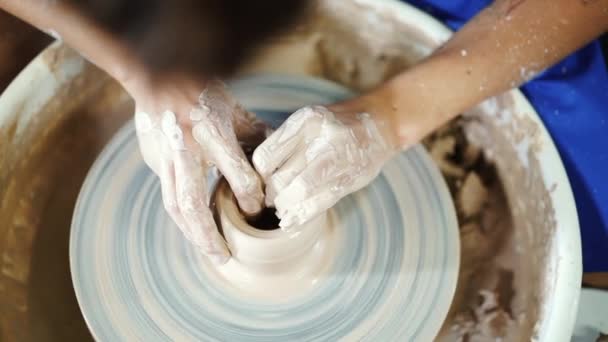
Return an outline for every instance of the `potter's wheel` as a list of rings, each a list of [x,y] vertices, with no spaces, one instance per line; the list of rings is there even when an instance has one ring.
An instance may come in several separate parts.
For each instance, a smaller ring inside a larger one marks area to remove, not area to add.
[[[327,270],[309,290],[298,296],[291,296],[275,302],[239,293],[217,276],[218,272],[182,236],[163,209],[159,183],[140,157],[133,125],[129,124],[122,129],[105,149],[91,170],[81,191],[73,220],[70,245],[71,272],[80,307],[94,336],[101,341],[210,340],[236,341],[299,340],[362,340],[377,341],[404,340],[429,341],[435,337],[448,311],[456,285],[459,261],[458,227],[451,198],[442,177],[422,147],[415,147],[387,165],[378,179],[365,189],[344,199],[328,213],[337,241],[333,256],[327,263]],[[345,90],[326,82],[309,79],[264,76],[243,80],[232,84],[234,94],[243,105],[276,126],[293,110],[304,105],[333,102],[348,95]]]

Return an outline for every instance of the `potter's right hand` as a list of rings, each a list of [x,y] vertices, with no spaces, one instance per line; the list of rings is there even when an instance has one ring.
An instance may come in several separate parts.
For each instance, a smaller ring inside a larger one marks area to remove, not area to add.
[[[255,139],[263,137],[266,127],[254,115],[243,109],[227,91],[222,82],[215,81],[205,84],[194,82],[172,82],[160,91],[140,91],[133,94],[136,101],[135,124],[141,152],[144,160],[160,179],[164,206],[185,237],[200,248],[201,252],[217,263],[225,263],[231,255],[218,230],[208,204],[210,195],[207,180],[207,173],[212,166],[216,167],[228,181],[242,210],[250,214],[255,214],[261,210],[264,198],[260,178],[247,160],[240,144],[255,144]]]
[[[287,119],[285,123],[254,151],[253,162],[266,184],[266,205],[276,207],[282,229],[296,225],[301,225],[328,209],[345,196],[360,189],[370,183],[379,173],[384,163],[394,156],[400,150],[389,133],[388,124],[379,116],[363,112],[348,110],[337,112],[321,106],[314,106],[300,109]]]

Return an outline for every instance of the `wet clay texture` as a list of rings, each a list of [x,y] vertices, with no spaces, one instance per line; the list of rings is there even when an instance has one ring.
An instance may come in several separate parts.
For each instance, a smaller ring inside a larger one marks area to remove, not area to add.
[[[28,100],[17,106],[15,111],[3,116],[0,125],[0,228],[0,336],[2,341],[43,341],[91,340],[90,335],[80,313],[72,287],[68,259],[70,223],[76,199],[87,172],[98,154],[113,134],[131,116],[132,102],[116,84],[108,82],[108,77],[93,67],[83,64],[83,72],[62,89],[32,117],[24,111],[33,102]],[[68,49],[51,49],[42,54],[43,63],[52,73],[57,62],[78,56]]]
[[[515,268],[518,264],[519,256],[513,242],[513,223],[502,185],[494,165],[483,154],[481,149],[467,141],[463,129],[466,119],[458,119],[442,128],[426,139],[424,143],[439,166],[447,182],[454,199],[460,226],[461,250],[461,267],[456,295],[451,308],[450,315],[444,326],[441,336],[442,340],[484,341],[502,338],[508,341],[518,340],[520,332],[526,329],[525,310],[516,307],[514,302],[515,290]]]

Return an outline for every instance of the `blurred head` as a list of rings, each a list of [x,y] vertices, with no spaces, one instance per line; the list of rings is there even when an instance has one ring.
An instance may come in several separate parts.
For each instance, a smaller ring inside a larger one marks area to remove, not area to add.
[[[118,35],[134,47],[141,58],[152,68],[159,72],[185,72],[208,76],[224,77],[230,74],[260,46],[273,35],[288,29],[296,23],[298,18],[302,18],[308,6],[309,0],[111,0],[71,0],[82,10],[108,30]]]

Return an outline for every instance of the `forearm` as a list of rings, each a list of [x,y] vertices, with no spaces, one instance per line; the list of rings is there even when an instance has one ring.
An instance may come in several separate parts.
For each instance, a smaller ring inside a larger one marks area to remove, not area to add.
[[[137,72],[144,68],[147,83],[154,84],[177,75],[199,81],[214,77],[221,78],[230,76],[244,60],[251,56],[259,45],[267,41],[268,37],[295,24],[298,18],[305,16],[310,0],[266,0],[262,2],[250,1],[173,0],[166,1],[126,0],[0,0],[0,7],[44,31],[52,30],[60,34],[63,40],[114,77],[120,80],[126,77],[139,77]]]
[[[122,83],[127,83],[129,77],[139,74],[136,70],[141,69],[142,65],[138,63],[135,56],[119,38],[106,31],[92,20],[64,1],[38,0],[0,0],[0,8],[16,16],[43,31],[53,31],[60,35],[63,41],[83,55],[90,61],[107,72]]]
[[[383,89],[385,99],[390,99],[390,108],[384,105],[383,118],[397,128],[394,133],[401,146],[406,147],[419,140],[444,123],[483,100],[521,84],[590,41],[608,29],[608,0],[514,0],[510,1],[498,1],[480,13],[440,49],[420,64],[390,81]]]

